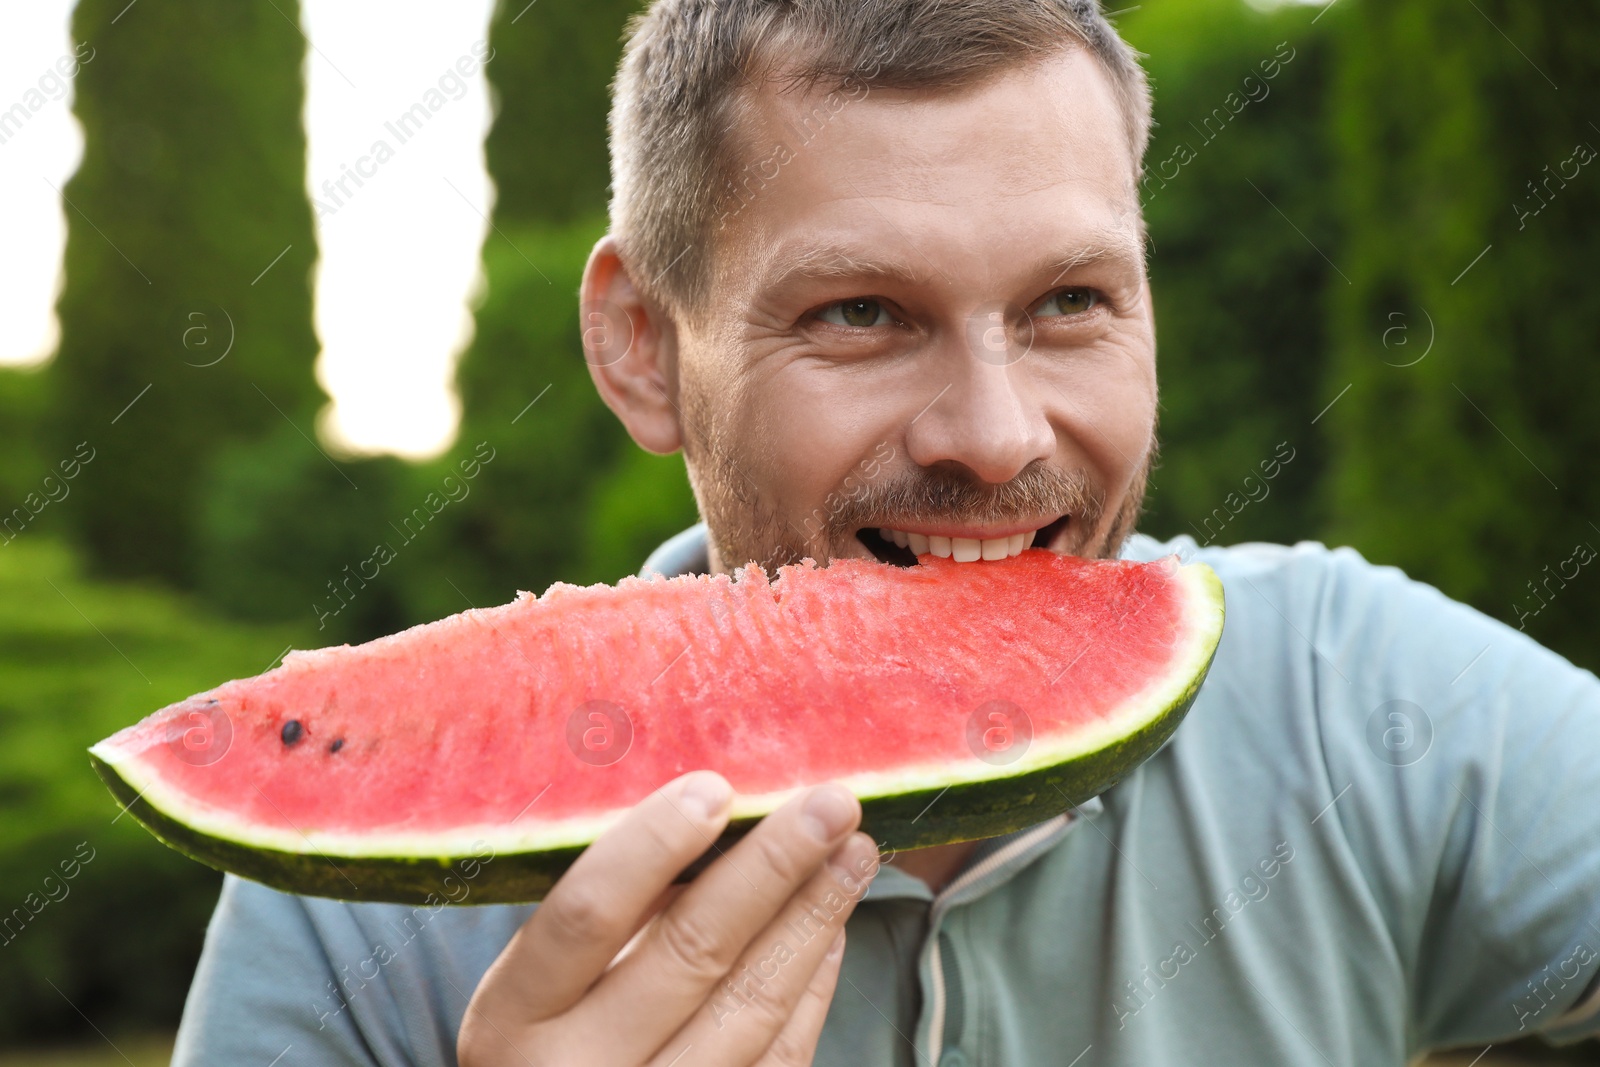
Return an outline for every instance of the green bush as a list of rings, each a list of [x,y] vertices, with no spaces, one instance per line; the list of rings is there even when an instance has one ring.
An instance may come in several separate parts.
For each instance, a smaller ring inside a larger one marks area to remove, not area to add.
[[[359,641],[397,631],[418,620],[403,613],[395,583],[387,578],[368,582],[360,576],[378,541],[396,538],[387,520],[400,518],[398,500],[411,475],[407,464],[390,456],[337,463],[316,450],[289,425],[259,441],[234,444],[220,453],[199,495],[199,590],[209,604],[236,618],[252,621],[284,621],[311,626],[317,646]]]
[[[656,457],[637,448],[594,390],[580,344],[577,296],[583,265],[605,222],[591,218],[566,226],[513,226],[491,233],[484,254],[487,288],[477,311],[475,336],[457,372],[465,412],[456,444],[440,459],[413,465],[389,457],[334,464],[287,426],[259,441],[220,448],[200,491],[199,582],[206,601],[238,619],[309,624],[319,645],[361,641],[462,610],[511,600],[519,589],[541,592],[553,582],[609,582],[633,572],[654,545],[697,519],[681,456]]]
[[[266,670],[289,644],[307,646],[304,629],[243,627],[220,622],[189,600],[155,588],[86,581],[72,552],[57,540],[22,537],[0,548],[0,798],[0,917],[13,919],[0,935],[0,1040],[83,1032],[79,1008],[105,1031],[175,1025],[221,876],[165,848],[119,809],[91,769],[85,748],[165,704],[226,681]],[[64,881],[62,863],[77,876]]]

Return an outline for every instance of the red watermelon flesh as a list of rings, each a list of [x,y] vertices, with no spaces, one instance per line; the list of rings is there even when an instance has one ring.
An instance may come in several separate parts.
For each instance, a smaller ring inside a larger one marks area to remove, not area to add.
[[[929,556],[907,569],[857,559],[784,567],[772,583],[753,563],[738,575],[623,580],[617,587],[556,584],[543,596],[464,613],[361,645],[291,653],[280,667],[170,705],[91,749],[105,780],[159,836],[199,859],[287,889],[361,899],[418,900],[434,872],[469,855],[494,856],[478,877],[476,900],[537,899],[575,854],[632,804],[688,769],[715,768],[734,785],[736,826],[744,827],[807,784],[839,778],[864,799],[864,826],[889,847],[914,847],[1014,830],[1098,793],[1160,745],[1187,709],[1212,658],[1223,620],[1220,585],[1205,565],[1084,560],[1035,549],[1009,559],[969,565]]]

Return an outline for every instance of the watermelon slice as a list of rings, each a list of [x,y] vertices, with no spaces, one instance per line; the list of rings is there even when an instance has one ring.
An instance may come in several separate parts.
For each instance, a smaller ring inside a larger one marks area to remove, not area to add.
[[[470,611],[364,644],[290,653],[280,667],[170,705],[90,748],[95,767],[117,798],[160,839],[200,861],[291,892],[373,901],[495,903],[539,900],[580,851],[630,806],[684,771],[716,768],[736,789],[730,839],[806,785],[838,778],[863,800],[863,827],[886,849],[915,848],[1006,833],[1048,818],[1107,789],[1158,748],[1186,714],[1209,667],[1223,627],[1223,590],[1206,565],[1081,559],[1034,548],[1009,559],[968,564],[927,556],[910,568],[854,559],[782,567],[773,582],[754,563],[729,577],[625,578],[617,587],[554,585],[542,596]]]

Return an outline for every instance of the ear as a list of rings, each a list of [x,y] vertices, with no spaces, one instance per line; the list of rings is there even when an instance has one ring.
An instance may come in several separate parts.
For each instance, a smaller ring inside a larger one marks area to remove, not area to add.
[[[619,254],[614,236],[608,233],[597,242],[587,262],[580,289],[580,328],[586,362],[599,394],[641,447],[655,454],[670,454],[682,446],[682,431],[677,401],[677,329],[674,320],[638,290]]]

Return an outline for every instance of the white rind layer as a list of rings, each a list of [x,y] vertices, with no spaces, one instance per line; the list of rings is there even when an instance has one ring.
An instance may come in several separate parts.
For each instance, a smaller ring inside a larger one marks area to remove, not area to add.
[[[587,844],[622,817],[626,810],[565,819],[558,823],[533,823],[524,829],[502,824],[469,825],[440,831],[359,833],[271,828],[245,821],[229,811],[201,803],[165,782],[142,758],[111,746],[107,739],[89,751],[119,775],[142,798],[165,815],[199,833],[257,849],[334,857],[458,857],[487,846],[499,854],[541,851]],[[1224,611],[1222,584],[1210,567],[1200,562],[1177,567],[1177,576],[1183,587],[1184,621],[1168,670],[1097,722],[1056,740],[1035,736],[1027,751],[1013,763],[996,766],[973,759],[964,774],[953,775],[949,764],[913,765],[891,771],[854,775],[837,779],[863,800],[1020,776],[1097,751],[1138,732],[1180,702],[1211,656],[1222,632]],[[731,818],[764,816],[804,788],[798,787],[782,791],[736,796]],[[527,813],[536,817],[536,802]]]

